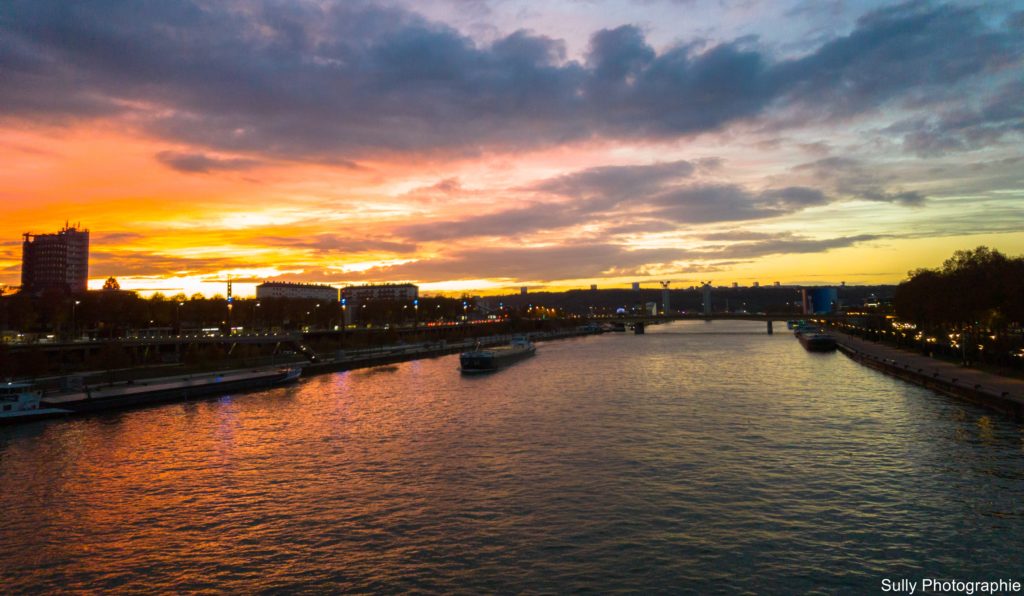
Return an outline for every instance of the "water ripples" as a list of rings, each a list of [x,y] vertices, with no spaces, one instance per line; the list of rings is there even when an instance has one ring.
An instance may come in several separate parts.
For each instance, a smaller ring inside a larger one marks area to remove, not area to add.
[[[879,589],[882,577],[996,578],[1018,571],[1024,530],[1024,434],[1015,422],[864,369],[839,354],[808,354],[787,334],[763,335],[763,323],[684,323],[650,328],[646,336],[610,335],[540,345],[538,356],[492,376],[460,377],[455,356],[307,379],[296,387],[64,421],[42,422],[0,430],[1,581],[11,590],[238,591],[381,591],[470,592],[521,591],[796,591],[855,592]]]

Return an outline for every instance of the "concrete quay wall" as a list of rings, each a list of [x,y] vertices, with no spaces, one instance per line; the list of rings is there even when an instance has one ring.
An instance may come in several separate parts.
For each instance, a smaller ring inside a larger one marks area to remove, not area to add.
[[[932,390],[995,410],[1019,419],[1024,419],[1024,382],[932,359],[885,346],[881,346],[842,334],[836,334],[840,351],[859,363],[894,377]]]

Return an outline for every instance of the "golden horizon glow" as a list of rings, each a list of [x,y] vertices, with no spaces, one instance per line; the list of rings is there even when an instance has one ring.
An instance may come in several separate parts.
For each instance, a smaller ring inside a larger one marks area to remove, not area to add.
[[[326,7],[309,2],[294,14],[302,44],[281,48],[290,67],[260,62],[278,29],[244,4],[203,8],[229,44],[189,36],[189,23],[164,23],[162,14],[113,11],[103,18],[126,19],[147,33],[132,41],[137,49],[191,39],[217,68],[183,58],[169,66],[147,51],[138,60],[156,60],[154,80],[110,57],[103,31],[84,31],[88,48],[65,47],[63,38],[39,41],[14,14],[2,27],[25,55],[45,55],[7,88],[13,94],[0,114],[0,287],[20,284],[21,234],[56,232],[67,220],[91,231],[90,288],[114,276],[126,290],[215,295],[229,278],[243,297],[264,279],[343,285],[379,282],[414,282],[427,292],[483,294],[645,284],[668,280],[683,286],[709,279],[724,284],[897,284],[912,269],[937,266],[956,250],[986,245],[1011,255],[1024,254],[1024,184],[1019,127],[1005,117],[1021,99],[1015,67],[1024,64],[1013,30],[970,9],[954,15],[940,6],[881,11],[854,3],[828,15],[760,6],[737,12],[704,7],[638,6],[606,0],[617,9],[601,14],[574,6],[537,7],[531,15],[495,10],[487,27],[468,23],[461,11],[403,3],[377,10],[393,17],[393,29],[360,31],[339,59],[322,55],[351,34],[331,30]],[[927,23],[960,22],[965,39],[889,55],[884,45],[844,53],[846,62],[818,71],[834,46],[853,46],[886,36],[926,38],[944,33]],[[972,72],[916,72],[965,47],[979,47]],[[416,22],[431,29],[448,50],[408,57],[403,35],[419,40]],[[853,32],[809,43],[825,16]],[[374,10],[341,4],[331,9],[359,19]],[[897,73],[864,83],[861,73],[889,69]],[[700,29],[681,16],[697,9],[706,19]],[[210,72],[240,72],[238,81],[211,76]],[[89,18],[59,25],[89,28]],[[367,55],[365,46],[390,50]]]

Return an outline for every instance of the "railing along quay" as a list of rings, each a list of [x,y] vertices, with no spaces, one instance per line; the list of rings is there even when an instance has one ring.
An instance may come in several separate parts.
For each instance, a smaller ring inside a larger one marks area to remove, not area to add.
[[[978,370],[964,368],[948,363],[882,346],[877,346],[837,332],[838,348],[850,358],[864,365],[889,375],[944,394],[960,398],[1011,415],[1018,419],[1024,419],[1024,381],[1004,377]]]

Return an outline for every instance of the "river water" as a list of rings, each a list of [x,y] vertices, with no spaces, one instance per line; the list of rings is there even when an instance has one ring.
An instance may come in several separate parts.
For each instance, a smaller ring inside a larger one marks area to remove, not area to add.
[[[840,355],[806,353],[786,331],[767,336],[762,322],[686,322],[648,328],[647,335],[613,334],[540,344],[537,356],[494,375],[462,377],[453,356],[310,378],[293,387],[102,415],[0,428],[0,581],[6,592],[79,590],[255,592],[398,591],[455,592],[843,592],[878,591],[884,578],[1024,579],[1024,431],[1015,421],[881,375]]]

